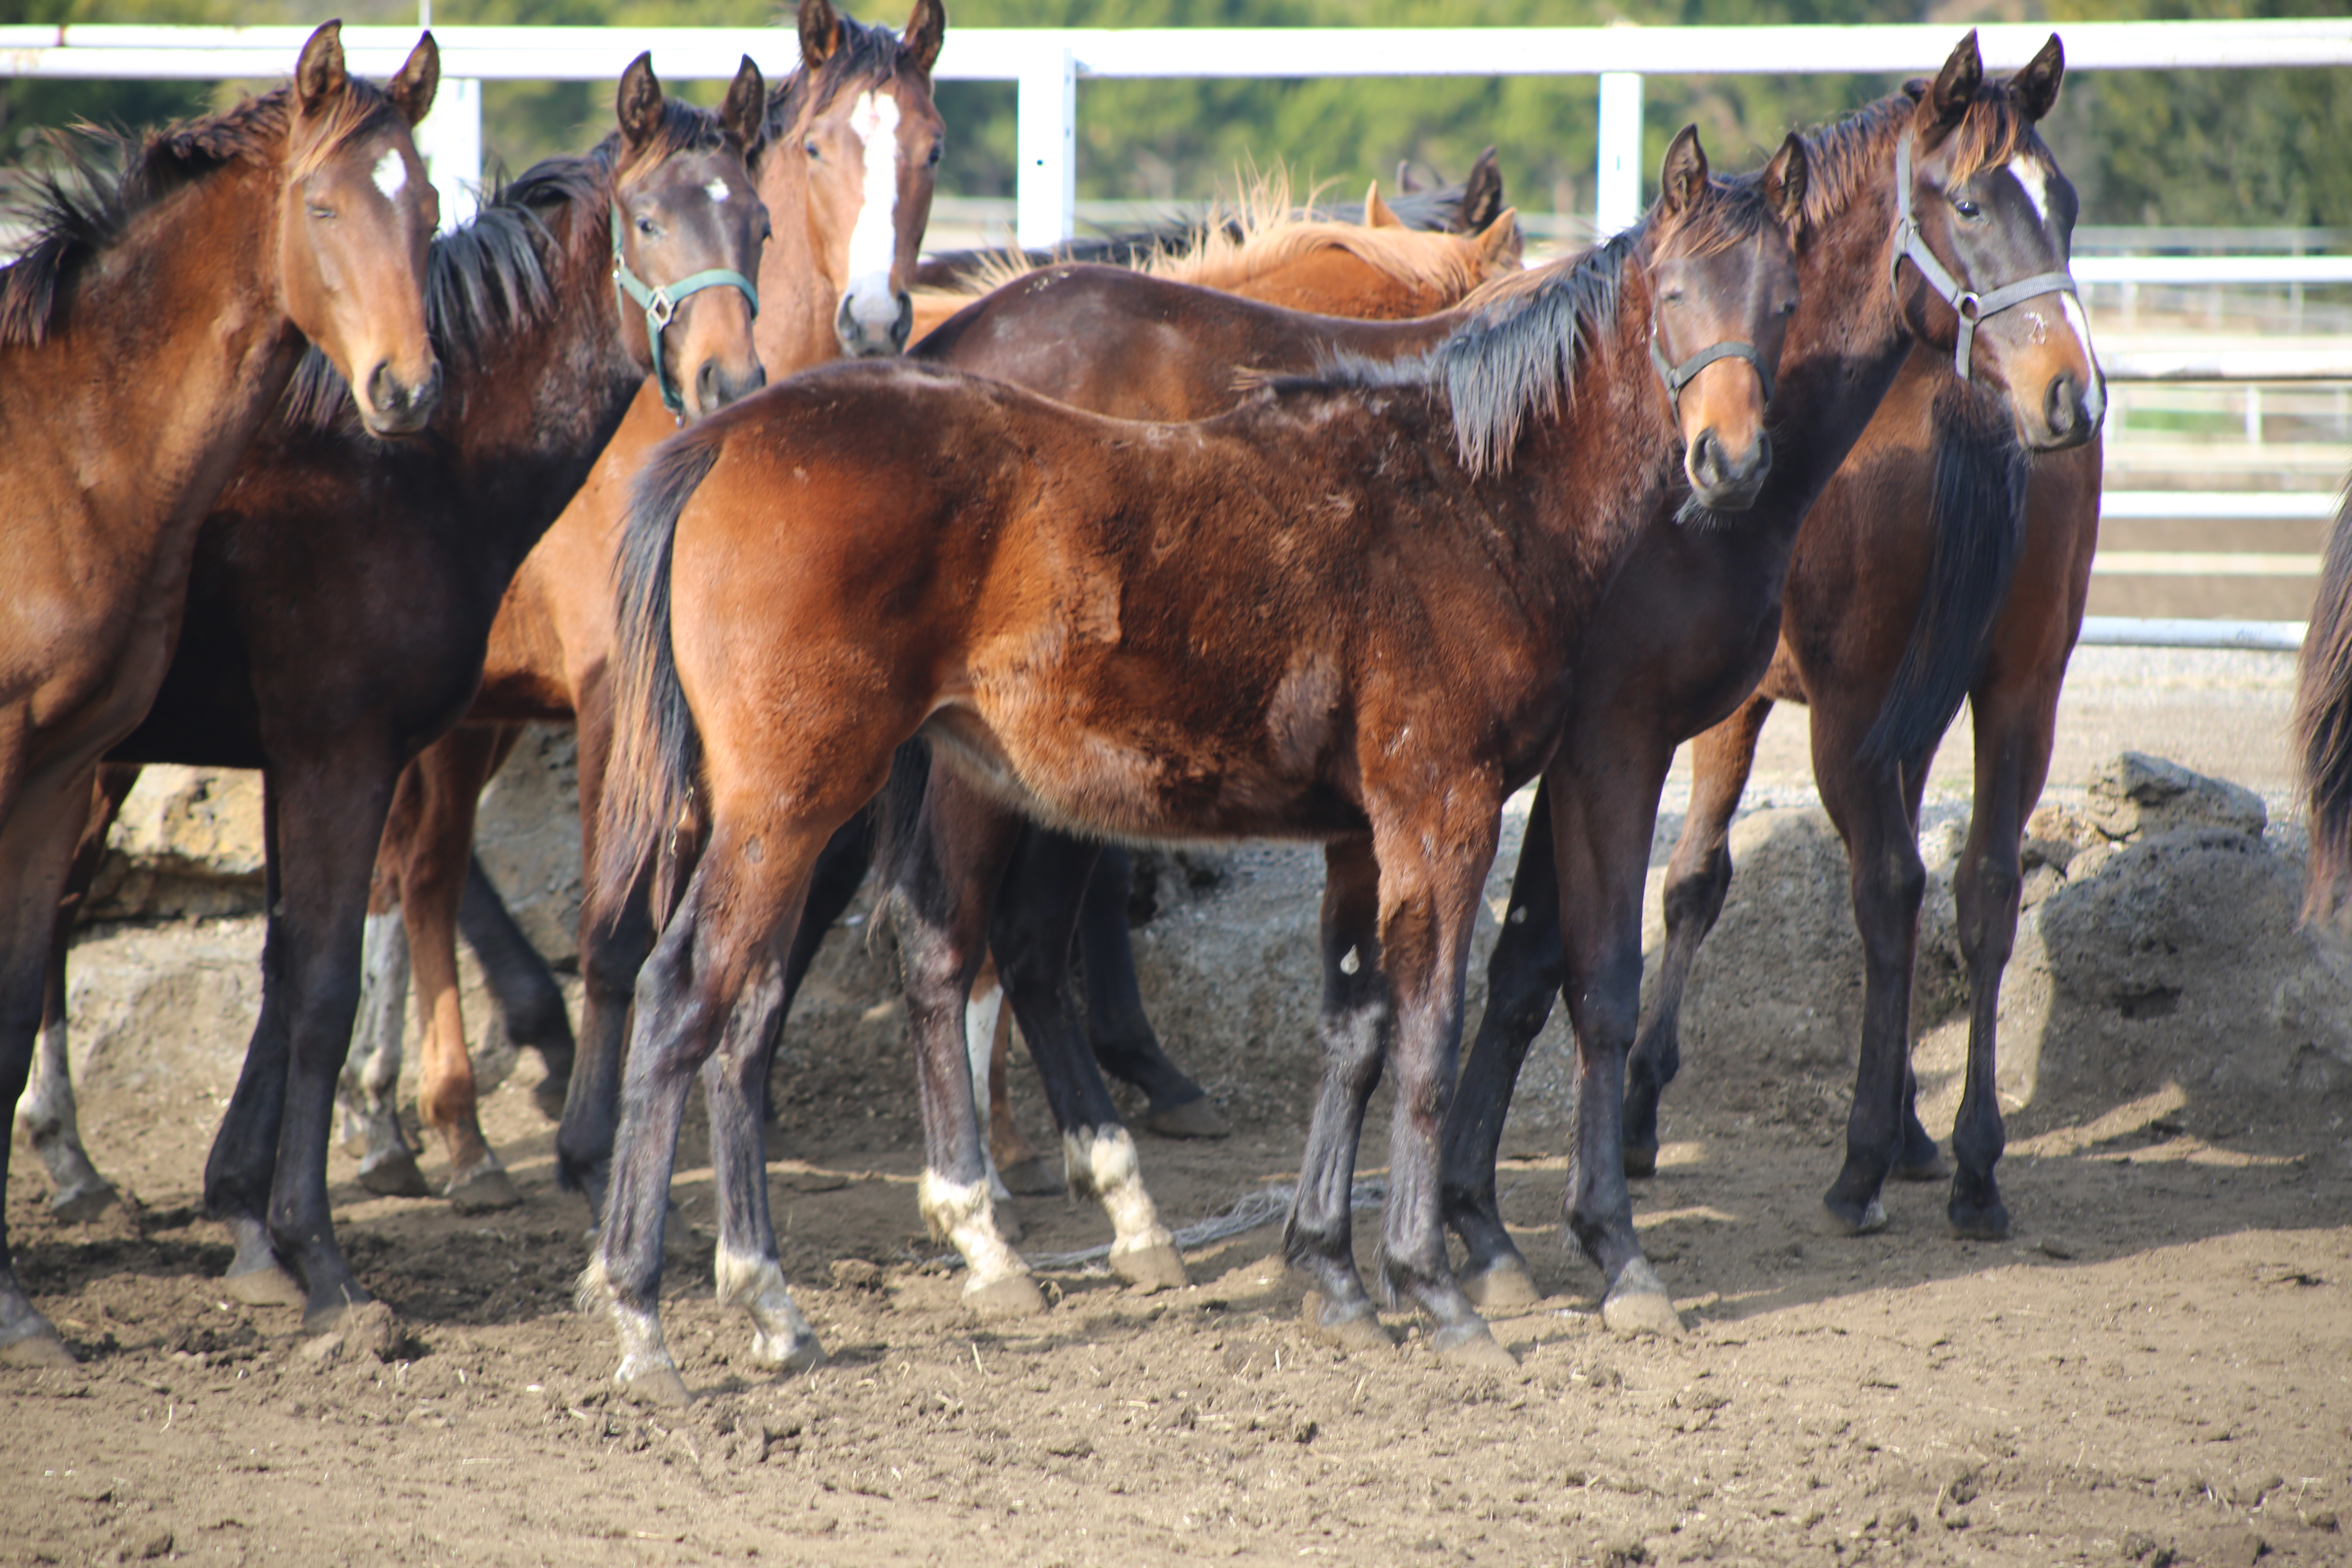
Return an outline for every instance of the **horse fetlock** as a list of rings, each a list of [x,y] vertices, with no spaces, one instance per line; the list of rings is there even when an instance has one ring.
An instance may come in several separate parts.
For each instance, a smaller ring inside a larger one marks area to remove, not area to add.
[[[797,1307],[775,1258],[735,1252],[721,1244],[713,1261],[719,1304],[743,1307],[754,1322],[753,1358],[761,1364],[790,1373],[813,1369],[827,1360],[816,1333]]]
[[[615,1284],[606,1259],[600,1249],[584,1268],[574,1288],[575,1307],[583,1313],[604,1310],[614,1322],[622,1355],[614,1378],[616,1385],[648,1403],[683,1404],[688,1396],[664,1337],[657,1310],[649,1299],[641,1304]]]
[[[1111,1219],[1116,1237],[1111,1255],[1115,1268],[1121,1258],[1160,1251],[1174,1258],[1173,1237],[1158,1220],[1156,1206],[1142,1181],[1133,1139],[1124,1127],[1114,1125],[1107,1129],[1083,1129],[1065,1136],[1065,1157],[1069,1184],[1076,1194],[1097,1198]],[[1177,1273],[1181,1274],[1181,1259],[1176,1261]]]
[[[957,1183],[928,1168],[918,1185],[919,1207],[933,1237],[953,1245],[973,1275],[964,1292],[969,1300],[975,1289],[1009,1278],[1027,1276],[1028,1268],[1004,1240],[995,1220],[992,1198],[986,1182]]]

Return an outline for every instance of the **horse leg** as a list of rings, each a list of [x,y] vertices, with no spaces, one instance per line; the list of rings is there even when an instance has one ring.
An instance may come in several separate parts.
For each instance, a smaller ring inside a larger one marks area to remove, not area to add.
[[[827,840],[818,857],[802,918],[786,957],[782,1005],[786,1016],[824,941],[843,918],[865,879],[874,857],[874,814],[870,808],[859,811]],[[776,1121],[772,1106],[767,1105],[763,1091],[763,1115],[771,1125]]]
[[[344,1147],[360,1157],[359,1184],[368,1191],[392,1196],[424,1197],[431,1192],[397,1119],[397,1099],[411,973],[409,942],[396,896],[397,868],[386,864],[399,830],[388,825],[372,888],[362,943],[362,985],[352,1049],[338,1079],[338,1102],[342,1111]],[[396,792],[393,817],[395,825],[401,816],[401,792]]]
[[[1065,1183],[1026,1137],[1012,1115],[1009,1100],[1009,1075],[1012,1014],[1002,1006],[1001,985],[988,1011],[992,1020],[987,1028],[985,1082],[975,1064],[975,1095],[985,1089],[989,1111],[988,1138],[990,1159],[1009,1195],[1049,1195],[1065,1192]],[[972,1015],[967,1014],[968,1046],[977,1052],[982,1046]],[[997,984],[992,962],[983,975],[982,985]]]
[[[1526,830],[1506,914],[1489,963],[1487,1000],[1446,1121],[1442,1192],[1446,1222],[1465,1245],[1465,1260],[1456,1274],[1468,1298],[1483,1310],[1528,1306],[1540,1299],[1530,1271],[1499,1215],[1496,1167],[1507,1113],[1528,1051],[1548,1018],[1562,982],[1559,899],[1547,785],[1538,787]]]
[[[725,1046],[724,1066],[705,1086],[715,1093],[712,1120],[722,1210],[721,1295],[753,1310],[762,1353],[792,1354],[806,1331],[783,1289],[761,1197],[765,1178],[753,1080],[782,994],[779,952],[798,918],[821,837],[798,823],[720,820],[657,944],[640,970],[610,1178],[597,1247],[578,1287],[583,1310],[600,1304],[612,1313],[623,1352],[614,1382],[633,1397],[653,1403],[683,1404],[689,1396],[664,1340],[658,1311],[664,1233],[677,1135],[692,1077]]]
[[[1881,1196],[1884,1184],[1906,1153],[1915,1084],[1909,1063],[1910,991],[1919,910],[1927,879],[1916,845],[1917,804],[1931,755],[1910,759],[1896,767],[1864,767],[1855,760],[1869,711],[1861,704],[1848,716],[1845,703],[1815,703],[1811,732],[1815,775],[1825,806],[1847,847],[1856,925],[1862,939],[1865,968],[1861,1047],[1843,1166],[1823,1200],[1833,1225],[1849,1235],[1871,1234],[1887,1224]]]
[[[2022,822],[2046,781],[2063,664],[2061,659],[2020,688],[1989,683],[1971,696],[1977,763],[1975,809],[1954,884],[1958,935],[1970,982],[1969,1037],[1965,1084],[1953,1133],[1954,1173],[1947,1215],[1954,1234],[1967,1239],[2002,1239],[2009,1234],[2010,1217],[1998,1190],[1993,1169],[2005,1149],[2005,1131],[1997,1093],[1996,1052],[2000,985],[2014,941],[2021,889],[2020,849]]]
[[[1660,1143],[1656,1113],[1664,1089],[1680,1070],[1680,1012],[1697,952],[1721,914],[1734,868],[1727,843],[1731,822],[1750,774],[1760,734],[1774,701],[1759,694],[1693,742],[1694,785],[1690,809],[1667,871],[1664,891],[1665,942],[1651,1016],[1639,1031],[1628,1060],[1624,1136],[1628,1175],[1644,1177],[1654,1174]]]
[[[1095,1197],[1113,1221],[1115,1236],[1108,1261],[1114,1272],[1146,1292],[1186,1285],[1190,1278],[1141,1179],[1133,1138],[1119,1119],[1073,1006],[1068,985],[1072,943],[1097,854],[1096,846],[1033,826],[1024,826],[995,896],[989,938],[1006,994],[1036,1064],[1064,1142],[1066,1176],[1075,1195]]]
[[[1396,1082],[1390,1145],[1390,1185],[1383,1225],[1383,1283],[1390,1291],[1413,1302],[1435,1321],[1430,1343],[1442,1358],[1466,1365],[1502,1368],[1517,1365],[1462,1291],[1449,1264],[1440,1205],[1440,1137],[1457,1077],[1464,988],[1475,915],[1496,846],[1501,800],[1464,779],[1435,800],[1416,790],[1406,801],[1367,800],[1379,869],[1378,953],[1395,1020],[1391,1048]],[[1352,1173],[1338,1182],[1343,1194]]]
[[[995,1216],[982,1133],[973,1092],[965,1021],[973,982],[987,947],[988,911],[1021,829],[1021,819],[982,797],[943,768],[933,767],[919,816],[899,855],[888,903],[898,940],[925,1130],[926,1163],[918,1201],[932,1234],[952,1243],[968,1266],[963,1299],[968,1310],[983,1318],[1035,1314],[1045,1304],[1024,1263],[1004,1240]]]
[[[1150,1101],[1142,1127],[1160,1136],[1180,1139],[1221,1139],[1231,1130],[1206,1098],[1205,1091],[1166,1056],[1142,1005],[1127,919],[1133,860],[1126,848],[1111,845],[1101,849],[1087,886],[1078,931],[1086,1002],[1087,1030],[1095,1058],[1104,1071],[1142,1090]]]
[[[599,861],[599,827],[603,786],[613,742],[611,703],[601,679],[575,690],[582,866],[588,871],[577,931],[583,992],[577,1053],[556,1139],[559,1184],[586,1196],[593,1215],[603,1216],[614,1146],[632,999],[656,934],[650,906],[651,873],[644,870],[625,888],[607,889],[593,873]]]
[[[15,1108],[16,1126],[42,1162],[55,1191],[49,1207],[54,1217],[72,1223],[93,1221],[119,1200],[115,1187],[96,1170],[81,1142],[69,1067],[67,965],[70,940],[88,893],[103,859],[109,830],[141,771],[137,765],[102,764],[99,770],[91,806],[68,868],[64,894],[58,901],[49,950],[42,1025],[31,1084]]]
[[[404,865],[402,911],[408,933],[423,1030],[419,1063],[419,1108],[425,1125],[440,1137],[450,1167],[444,1194],[460,1215],[491,1212],[519,1204],[520,1194],[480,1131],[476,1084],[466,1040],[457,957],[457,915],[471,860],[470,850],[480,790],[500,759],[499,731],[460,725],[412,763],[404,776],[418,788],[420,804],[411,853]]]
[[[1380,868],[1368,837],[1328,843],[1320,921],[1323,990],[1319,1024],[1322,1058],[1297,1185],[1281,1239],[1286,1260],[1312,1287],[1305,1307],[1309,1331],[1348,1349],[1386,1349],[1391,1344],[1355,1264],[1352,1223],[1353,1180],[1366,1107],[1382,1072],[1394,1018],[1380,941]]]
[[[1634,1229],[1622,1142],[1626,1058],[1638,1021],[1642,970],[1642,901],[1657,804],[1673,748],[1649,735],[1622,737],[1570,735],[1549,773],[1564,942],[1563,995],[1578,1045],[1575,1157],[1567,1210],[1568,1230],[1605,1275],[1602,1321],[1615,1332],[1679,1333],[1681,1327],[1669,1293],[1643,1256]],[[1589,759],[1601,771],[1591,775],[1581,770]]]
[[[92,800],[95,759],[72,766],[16,775],[14,789],[0,787],[0,917],[6,923],[0,934],[0,1103],[16,1105],[26,1088],[41,1025],[47,985],[49,948],[67,876]],[[0,1365],[40,1367],[71,1365],[75,1360],[50,1322],[35,1309],[16,1277],[4,1212],[0,1212]],[[0,1196],[4,1196],[13,1140],[0,1140]]]
[[[269,879],[268,923],[263,956],[263,1005],[236,1087],[207,1161],[204,1188],[207,1205],[229,1228],[236,1248],[226,1286],[244,1300],[279,1300],[280,1265],[301,1284],[306,1330],[320,1331],[370,1299],[335,1242],[327,1194],[326,1159],[336,1081],[349,1047],[360,989],[359,963],[373,860],[400,766],[389,748],[347,742],[327,753],[278,762],[266,778],[265,816]]]
[[[458,930],[478,961],[507,1037],[517,1046],[530,1047],[540,1055],[545,1073],[532,1094],[539,1111],[551,1122],[560,1120],[575,1058],[575,1042],[561,988],[546,961],[523,932],[478,858],[470,856],[457,913]]]

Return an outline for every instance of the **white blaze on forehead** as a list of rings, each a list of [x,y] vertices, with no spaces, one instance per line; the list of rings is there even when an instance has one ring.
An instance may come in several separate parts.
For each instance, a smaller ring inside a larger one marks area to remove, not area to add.
[[[2011,159],[2007,165],[2008,171],[2020,185],[2035,212],[2040,222],[2046,226],[2049,221],[2048,171],[2039,159],[2029,155],[2021,154]]]
[[[714,204],[724,204],[730,196],[731,191],[723,179],[715,177],[705,185],[706,192]]]
[[[372,180],[387,200],[396,200],[407,184],[408,173],[405,162],[397,149],[387,149],[372,170]]]
[[[849,241],[845,300],[852,315],[871,332],[885,333],[897,319],[898,308],[888,280],[895,254],[898,107],[892,96],[862,92],[852,106],[847,124],[863,143],[863,199]]]

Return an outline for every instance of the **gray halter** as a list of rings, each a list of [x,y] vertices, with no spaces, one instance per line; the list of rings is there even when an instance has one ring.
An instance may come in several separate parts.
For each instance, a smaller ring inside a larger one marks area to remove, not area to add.
[[[1969,381],[1973,337],[1979,321],[2030,300],[2052,293],[2077,294],[2076,285],[2068,270],[2038,274],[1981,294],[1964,289],[1936,257],[1921,237],[1911,206],[1913,132],[1906,127],[1897,142],[1895,167],[1896,211],[1893,233],[1896,244],[1890,281],[1899,287],[1900,265],[1906,258],[1916,266],[1926,282],[1954,310],[1958,321],[1954,363],[1961,381]]]
[[[1663,346],[1661,331],[1654,313],[1650,344],[1650,357],[1669,395],[1670,402],[1679,412],[1679,392],[1708,365],[1721,359],[1735,358],[1748,362],[1759,378],[1765,401],[1769,403],[1774,392],[1774,379],[1764,360],[1752,344],[1740,341],[1721,341],[1697,352],[1677,364],[1670,363]]]

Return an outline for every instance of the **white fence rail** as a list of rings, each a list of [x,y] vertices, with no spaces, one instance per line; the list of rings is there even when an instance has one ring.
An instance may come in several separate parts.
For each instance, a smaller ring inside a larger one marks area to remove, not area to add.
[[[935,72],[940,80],[1004,80],[1018,84],[1016,233],[1024,246],[1048,246],[1075,233],[1076,129],[1080,79],[1555,75],[1600,77],[1595,222],[1604,235],[1631,224],[1641,207],[1643,75],[1922,72],[1942,60],[1955,36],[1950,26],[1417,29],[951,29]],[[471,211],[481,156],[479,82],[489,79],[612,80],[644,48],[671,79],[728,79],[746,53],[781,75],[796,46],[784,29],[457,26],[437,29],[446,80],[433,117],[419,132],[451,223]],[[73,26],[0,26],[0,76],[202,80],[277,77],[287,70],[308,31],[297,26],[195,27]],[[2352,67],[2352,16],[2302,20],[2066,24],[2063,28],[2069,70]],[[2352,284],[2352,257],[2083,257],[2074,269],[2084,284]],[[2352,362],[2336,351],[2283,348],[2215,354],[2138,353],[2116,355],[2107,367],[2117,381],[2352,380]],[[2103,500],[2107,517],[2303,518],[2332,516],[2332,497],[2116,491]],[[2085,622],[2084,641],[2155,646],[2293,648],[2302,635],[2297,624],[2094,619]],[[413,27],[351,26],[342,36],[354,68],[379,76],[394,71],[416,39]],[[1983,26],[1979,40],[1990,68],[2014,69],[2041,47],[2051,28],[2034,24]]]

